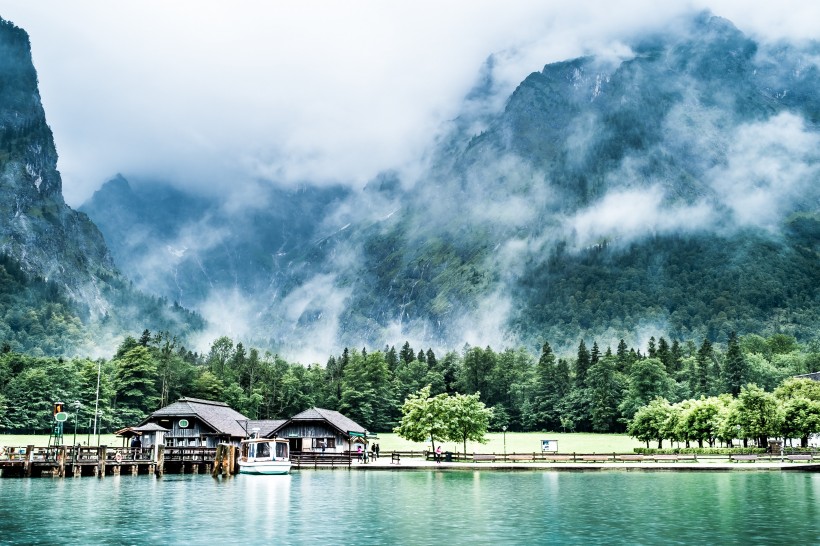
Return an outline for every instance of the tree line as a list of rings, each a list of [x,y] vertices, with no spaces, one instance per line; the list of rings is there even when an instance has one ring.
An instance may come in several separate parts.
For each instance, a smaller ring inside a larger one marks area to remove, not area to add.
[[[713,448],[718,441],[730,446],[735,439],[742,439],[743,447],[747,447],[750,438],[758,448],[766,448],[768,438],[800,439],[800,447],[807,447],[810,436],[820,432],[820,382],[805,378],[790,378],[785,380],[771,393],[752,383],[742,387],[736,398],[728,394],[686,400],[673,404],[661,397],[638,409],[628,426],[628,434],[644,442],[657,441],[658,449],[663,448],[663,441],[685,443],[687,448],[695,441],[700,449],[706,444]]]
[[[587,432],[625,432],[636,413],[658,397],[674,404],[727,394],[737,398],[750,382],[771,393],[786,378],[820,369],[820,342],[801,344],[787,334],[730,336],[722,347],[707,341],[668,341],[663,337],[649,339],[645,347],[629,347],[624,341],[602,350],[594,339],[590,348],[582,339],[573,355],[555,355],[549,343],[544,343],[538,355],[523,348],[499,350],[465,345],[461,350],[437,354],[432,348],[415,350],[407,341],[397,350],[394,345],[375,350],[346,348],[322,364],[303,365],[223,337],[216,339],[205,353],[192,352],[169,333],[144,331],[140,337],[125,337],[111,358],[65,358],[25,355],[4,344],[0,353],[0,426],[6,432],[47,432],[51,424],[51,403],[62,400],[70,412],[69,430],[75,414],[80,430],[93,418],[99,376],[99,420],[103,432],[135,424],[155,410],[183,396],[223,401],[253,419],[287,418],[313,405],[340,411],[369,430],[380,432],[391,431],[401,423],[403,402],[428,385],[430,396],[475,395],[489,410],[489,430]]]

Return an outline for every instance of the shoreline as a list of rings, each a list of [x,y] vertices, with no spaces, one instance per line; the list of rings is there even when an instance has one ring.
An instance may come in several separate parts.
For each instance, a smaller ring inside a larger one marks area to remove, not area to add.
[[[547,463],[531,462],[444,462],[438,463],[421,459],[409,458],[393,464],[389,460],[364,463],[354,462],[348,469],[356,471],[387,471],[438,470],[442,471],[455,470],[532,471],[666,471],[693,472],[713,472],[717,471],[764,472],[780,471],[789,472],[820,472],[820,463],[810,462],[764,462],[760,461],[750,462],[661,462],[609,462],[605,463],[595,462],[586,463],[580,462],[551,462]],[[302,469],[292,468],[291,472],[305,470],[324,470],[323,466],[316,468],[306,466]]]

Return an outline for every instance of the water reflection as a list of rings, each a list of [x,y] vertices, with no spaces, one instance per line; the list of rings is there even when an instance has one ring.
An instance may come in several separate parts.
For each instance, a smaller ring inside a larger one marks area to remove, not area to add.
[[[565,543],[678,544],[726,542],[780,542],[787,532],[789,541],[803,544],[820,543],[820,532],[812,525],[819,515],[820,477],[813,474],[765,472],[720,473],[562,472],[430,472],[318,470],[296,472],[287,476],[240,476],[225,480],[202,475],[130,476],[71,479],[0,479],[0,542],[12,544],[137,544],[154,543],[225,544],[249,541],[292,544],[341,543],[370,544],[499,544]]]

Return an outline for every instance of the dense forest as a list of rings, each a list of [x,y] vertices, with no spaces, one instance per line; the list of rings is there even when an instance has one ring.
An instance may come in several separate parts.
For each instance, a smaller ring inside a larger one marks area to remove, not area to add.
[[[341,354],[330,356],[325,365],[303,365],[223,337],[214,341],[206,354],[193,353],[169,333],[144,331],[138,338],[127,336],[110,359],[66,358],[26,355],[4,343],[0,355],[0,427],[5,432],[46,432],[50,428],[52,403],[61,400],[71,412],[79,401],[77,426],[84,431],[93,416],[99,375],[100,428],[106,432],[137,423],[152,411],[184,396],[224,401],[249,417],[261,419],[286,418],[314,405],[340,411],[372,431],[391,431],[400,420],[400,406],[409,395],[430,384],[430,394],[479,394],[480,400],[492,409],[491,431],[506,425],[510,431],[567,431],[624,432],[635,413],[659,397],[671,404],[724,394],[736,397],[751,383],[770,393],[787,378],[820,369],[820,339],[803,345],[787,334],[730,336],[718,347],[709,341],[649,339],[645,347],[629,347],[623,340],[616,347],[600,347],[594,339],[590,346],[582,339],[573,355],[555,355],[547,342],[538,355],[523,349],[497,350],[470,346],[443,354],[411,347],[409,343],[377,349],[344,349]]]
[[[19,261],[0,252],[0,339],[11,351],[36,356],[53,356],[87,354],[106,341],[120,339],[118,332],[127,331],[127,325],[148,319],[157,330],[173,330],[183,337],[203,328],[205,323],[201,316],[163,298],[147,295],[138,291],[126,280],[119,276],[103,275],[102,294],[117,312],[98,316],[91,312],[87,306],[69,297],[59,283],[41,278],[23,270]]]

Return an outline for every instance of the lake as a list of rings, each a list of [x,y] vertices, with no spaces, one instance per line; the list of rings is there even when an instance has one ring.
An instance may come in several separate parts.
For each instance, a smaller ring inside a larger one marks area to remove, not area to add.
[[[236,544],[249,542],[263,544],[448,544],[619,543],[628,544],[771,543],[820,544],[820,474],[792,472],[660,472],[616,471],[558,472],[448,471],[381,471],[313,470],[282,476],[240,476],[218,481],[207,475],[117,476],[56,479],[0,479],[0,544]]]

